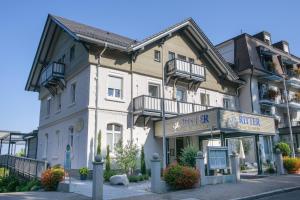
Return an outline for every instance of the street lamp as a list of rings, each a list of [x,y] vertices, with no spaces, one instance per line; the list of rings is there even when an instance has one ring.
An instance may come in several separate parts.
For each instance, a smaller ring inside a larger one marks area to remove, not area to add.
[[[289,104],[286,85],[286,80],[285,80],[287,75],[282,73],[283,77],[284,93],[286,105],[287,113],[288,121],[290,136],[290,142],[292,153],[292,157],[295,158],[295,151],[294,146],[293,135],[292,130],[290,117]]]

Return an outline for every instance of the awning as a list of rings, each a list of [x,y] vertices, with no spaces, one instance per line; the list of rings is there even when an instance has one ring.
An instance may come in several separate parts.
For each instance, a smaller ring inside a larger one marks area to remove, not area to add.
[[[226,110],[222,108],[214,108],[198,112],[182,115],[169,119],[165,121],[166,129],[166,137],[177,137],[197,135],[207,135],[219,133],[238,134],[236,135],[243,133],[249,135],[253,134],[258,135],[275,135],[275,121],[273,117],[262,115],[246,113],[238,112],[239,111]],[[162,127],[162,121],[160,121],[155,123],[155,136],[161,137],[163,136]]]

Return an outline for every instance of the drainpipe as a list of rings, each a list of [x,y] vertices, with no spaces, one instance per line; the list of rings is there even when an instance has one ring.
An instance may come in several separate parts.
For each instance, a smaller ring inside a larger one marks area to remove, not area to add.
[[[244,88],[244,85],[240,85],[237,89],[236,93],[236,97],[237,107],[239,111],[241,111],[239,97],[239,88],[240,90],[243,86]]]
[[[96,89],[95,96],[96,94],[95,101],[95,123],[94,140],[94,156],[96,156],[97,142],[98,123],[98,101],[99,79],[99,69],[102,55],[103,55],[107,48],[107,43],[105,43],[104,48],[100,53],[98,59],[98,64],[96,66]]]
[[[166,122],[165,115],[165,108],[164,104],[165,96],[165,73],[164,56],[163,52],[164,50],[163,45],[164,41],[162,41],[161,46],[161,53],[162,71],[162,106],[162,121],[163,127],[162,125],[163,133],[163,169],[165,169],[167,164],[167,157],[166,140],[166,127],[165,120]]]
[[[251,68],[250,83],[250,88],[251,102],[251,106],[252,114],[254,112],[253,99],[252,84],[252,80],[254,71],[254,67],[252,64]]]

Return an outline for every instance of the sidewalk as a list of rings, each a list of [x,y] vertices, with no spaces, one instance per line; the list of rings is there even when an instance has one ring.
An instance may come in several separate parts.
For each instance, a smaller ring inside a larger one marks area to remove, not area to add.
[[[296,187],[300,187],[300,175],[287,175],[285,176],[275,176],[263,178],[253,179],[244,179],[238,184],[227,184],[211,185],[203,187],[196,189],[177,191],[159,195],[157,194],[145,195],[136,197],[126,198],[118,198],[125,200],[125,199],[136,200],[142,199],[145,200],[161,200],[168,199],[177,200],[181,199],[192,200],[227,200],[236,199],[244,197],[250,196],[281,189],[288,188]]]
[[[254,179],[243,179],[239,184],[225,184],[211,185],[199,188],[188,190],[177,191],[159,195],[160,194],[154,194],[144,191],[145,193],[141,190],[141,186],[135,185],[137,186],[132,185],[132,188],[121,187],[110,190],[104,189],[105,191],[104,199],[141,200],[149,200],[172,199],[177,200],[181,199],[186,200],[231,200],[269,192],[282,190],[286,188],[298,187],[300,188],[300,175],[287,175],[285,176],[276,176]],[[0,193],[0,200],[45,200],[49,199],[54,200],[91,200],[90,197],[81,195],[74,193],[50,192],[20,192],[18,193]],[[131,190],[130,194],[123,191],[126,190]],[[79,187],[84,191],[84,187],[77,186],[77,190]],[[119,188],[120,190],[116,192]]]

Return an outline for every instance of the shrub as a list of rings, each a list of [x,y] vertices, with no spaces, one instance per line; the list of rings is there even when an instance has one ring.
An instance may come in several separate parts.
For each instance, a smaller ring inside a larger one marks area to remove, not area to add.
[[[63,169],[59,168],[50,168],[52,169],[47,169],[47,170],[43,172],[41,179],[41,183],[45,190],[48,191],[52,191],[56,190],[59,182],[63,180],[64,174],[64,173]]]
[[[115,171],[109,170],[110,171],[105,170],[104,173],[103,177],[104,175],[104,180],[105,182],[109,182],[111,176],[113,176],[117,174]]]
[[[87,176],[88,174],[88,169],[89,168],[83,167],[79,169],[79,173],[82,175]]]
[[[288,172],[289,173],[293,173],[297,172],[300,168],[300,158],[295,158],[285,157],[283,160],[283,164],[285,168]]]
[[[144,146],[142,146],[141,151],[141,174],[145,175],[147,173],[146,170],[145,156],[144,151]]]
[[[191,167],[186,166],[182,166],[178,164],[174,163],[176,164],[171,164],[170,166],[165,169],[163,175],[164,175],[164,179],[172,188],[177,189],[184,189],[191,188],[197,183],[198,183],[200,176],[199,171]]]
[[[137,156],[138,152],[138,148],[136,144],[132,142],[128,141],[126,145],[124,146],[123,147],[122,140],[119,140],[115,147],[116,161],[117,164],[120,169],[127,174],[131,174],[135,168],[136,166]]]
[[[283,156],[289,156],[291,154],[291,150],[289,145],[287,143],[283,142],[280,142],[275,145],[275,150],[278,149],[280,150]]]
[[[189,146],[185,147],[182,151],[180,159],[180,164],[185,165],[183,166],[195,167],[196,161],[195,157],[197,156],[197,151],[199,150],[193,146]]]
[[[110,164],[111,166],[110,155],[110,149],[108,144],[107,146],[107,150],[106,159],[105,166],[105,170],[110,171],[111,169]]]
[[[149,176],[147,175],[132,175],[128,176],[129,183],[130,182],[137,182],[147,180],[149,179]]]

